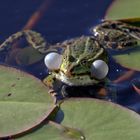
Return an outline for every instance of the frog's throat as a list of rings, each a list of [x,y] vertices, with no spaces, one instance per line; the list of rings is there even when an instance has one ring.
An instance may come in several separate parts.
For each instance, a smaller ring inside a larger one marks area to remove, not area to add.
[[[99,81],[100,80],[92,79],[91,79],[89,75],[74,76],[70,77],[70,78],[66,76],[63,72],[60,71],[59,73],[52,73],[56,78],[57,79],[70,86],[81,86],[94,85],[99,83],[100,82],[101,82],[101,80]]]

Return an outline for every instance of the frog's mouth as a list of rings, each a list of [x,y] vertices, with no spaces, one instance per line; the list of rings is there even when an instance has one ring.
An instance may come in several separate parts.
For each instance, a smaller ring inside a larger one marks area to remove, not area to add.
[[[82,86],[93,85],[97,84],[102,81],[105,81],[103,80],[99,80],[92,78],[88,75],[84,74],[86,75],[81,74],[83,75],[76,75],[69,77],[67,77],[64,73],[60,71],[59,73],[55,73],[55,77],[64,83],[70,86]]]

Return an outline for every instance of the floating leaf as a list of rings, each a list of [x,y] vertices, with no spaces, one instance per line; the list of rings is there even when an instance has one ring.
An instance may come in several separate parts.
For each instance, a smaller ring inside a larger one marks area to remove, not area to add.
[[[139,140],[140,136],[140,116],[134,112],[112,103],[93,99],[82,99],[78,98],[80,99],[71,99],[64,101],[65,102],[61,104],[61,109],[58,113],[56,119],[56,121],[60,121],[63,126],[67,126],[76,130],[78,130],[82,132],[85,138],[85,139],[90,140],[94,139],[97,140]],[[81,139],[82,140],[82,136]]]
[[[56,107],[53,103],[53,99],[49,96],[48,91],[48,89],[43,85],[41,81],[34,77],[30,75],[10,67],[0,66],[0,137],[4,137],[14,135],[25,132],[26,131],[34,127],[39,124],[44,120],[54,111]]]
[[[50,122],[44,125],[38,129],[34,131],[33,132],[21,137],[15,139],[18,140],[66,140],[63,134],[65,130],[64,127],[59,124],[55,123],[50,121]]]
[[[131,48],[128,52],[127,50],[126,53],[122,53],[115,55],[113,55],[113,57],[116,61],[118,63],[127,68],[133,69],[139,71],[140,69],[140,62],[139,64],[140,56],[140,46],[139,46],[136,48],[131,50]]]
[[[130,0],[115,0],[111,6],[109,8],[106,15],[106,19],[118,19],[129,18],[133,18],[140,17],[140,13],[139,15],[140,11],[139,9],[140,7],[140,1],[138,0],[132,0],[134,1]]]
[[[68,135],[72,135],[72,132],[71,134],[69,130],[68,132],[68,128],[61,125],[57,123],[50,121],[49,122],[38,129],[37,129],[31,133],[28,134],[20,137],[15,139],[18,140],[46,140],[44,139],[49,140],[77,140],[66,136]],[[79,138],[78,140],[80,140]]]

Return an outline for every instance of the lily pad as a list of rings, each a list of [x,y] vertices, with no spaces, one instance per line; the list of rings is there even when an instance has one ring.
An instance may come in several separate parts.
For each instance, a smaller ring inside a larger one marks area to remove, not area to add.
[[[113,57],[116,61],[118,63],[127,68],[134,69],[132,70],[140,71],[140,62],[139,64],[140,56],[140,46],[136,46],[138,47],[134,49],[126,52],[127,53],[116,54],[118,55],[113,55]]]
[[[23,136],[15,139],[16,140],[66,140],[65,134],[66,130],[65,132],[66,129],[61,125],[51,121],[50,121],[46,124],[45,124],[40,128],[34,131],[33,132]]]
[[[41,123],[42,121],[46,120],[49,115],[55,111],[56,107],[53,103],[53,99],[52,98],[48,93],[48,89],[44,86],[40,80],[28,74],[14,68],[2,66],[0,66],[0,77],[1,81],[0,88],[0,138],[19,134],[25,132]]]
[[[108,10],[105,18],[108,19],[118,19],[129,18],[133,18],[140,17],[140,13],[139,15],[140,11],[139,9],[140,7],[140,1],[138,0],[115,0],[111,6],[110,6]]]
[[[89,140],[95,139],[96,140],[139,140],[140,136],[140,116],[136,113],[113,103],[99,100],[82,98],[78,98],[80,99],[71,99],[64,101],[65,102],[61,104],[61,109],[58,113],[56,118],[56,122],[57,121],[61,122],[61,125],[66,126],[73,129],[81,131],[86,139]]]

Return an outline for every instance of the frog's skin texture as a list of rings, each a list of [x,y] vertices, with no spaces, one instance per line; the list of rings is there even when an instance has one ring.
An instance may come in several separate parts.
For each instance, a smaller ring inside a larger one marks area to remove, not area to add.
[[[120,21],[113,21],[109,20],[111,21],[105,21],[102,23],[92,28],[91,30],[94,35],[99,42],[105,47],[110,49],[121,50],[121,49],[123,50],[129,48],[131,48],[137,45],[138,41],[139,39],[140,41],[140,28],[138,27],[133,26]]]
[[[16,41],[20,39],[20,38],[24,38],[26,39],[28,44],[32,47],[39,51],[41,53],[47,54],[45,53],[48,52],[47,48],[45,47],[49,45],[47,44],[45,39],[42,37],[40,33],[30,30],[22,30],[24,31],[20,31],[14,34],[13,34],[3,42],[0,46],[0,51],[5,51],[5,50],[7,51],[11,49],[10,45],[11,47],[15,42]]]
[[[70,86],[82,86],[93,85],[105,80],[106,79],[98,80],[92,76],[91,67],[92,64],[95,60],[100,59],[108,63],[108,58],[106,50],[94,39],[96,38],[83,36],[78,38],[63,42],[62,44],[58,44],[64,48],[64,49],[62,53],[63,57],[61,65],[59,70],[55,71],[51,71],[50,74],[53,77],[57,79]],[[44,81],[47,82],[46,78]],[[50,79],[49,77],[49,81],[51,81]]]

